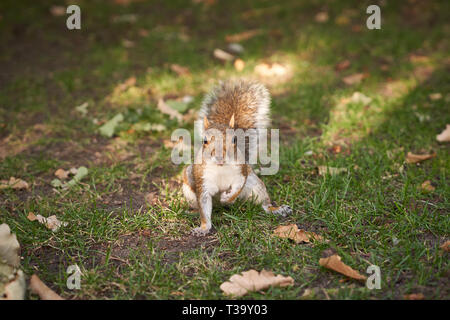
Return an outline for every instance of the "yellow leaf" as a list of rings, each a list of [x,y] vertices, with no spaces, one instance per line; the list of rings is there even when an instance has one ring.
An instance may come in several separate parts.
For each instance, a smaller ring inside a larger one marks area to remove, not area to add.
[[[435,189],[434,185],[433,187],[430,180],[427,180],[422,183],[421,188],[424,191],[431,192],[435,190]]]

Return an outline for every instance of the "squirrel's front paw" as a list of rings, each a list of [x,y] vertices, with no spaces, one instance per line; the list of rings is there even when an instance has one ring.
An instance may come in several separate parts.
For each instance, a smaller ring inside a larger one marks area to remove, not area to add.
[[[198,228],[194,228],[191,232],[192,235],[198,237],[202,237],[207,235],[210,231],[210,229],[204,229],[200,227],[196,227]]]
[[[281,206],[271,206],[267,209],[272,213],[278,215],[282,217],[285,217],[291,214],[292,213],[292,209],[287,205],[283,205]]]

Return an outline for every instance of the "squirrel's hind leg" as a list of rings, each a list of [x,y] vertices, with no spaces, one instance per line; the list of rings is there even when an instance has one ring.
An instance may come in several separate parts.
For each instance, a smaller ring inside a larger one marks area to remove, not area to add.
[[[185,167],[183,171],[183,184],[182,188],[184,196],[190,207],[196,209],[198,208],[198,204],[197,197],[194,191],[194,180],[192,171],[193,167],[194,166],[190,165],[186,167]]]
[[[252,199],[257,203],[262,205],[262,207],[266,213],[270,213],[284,217],[292,213],[292,209],[287,205],[277,206],[273,206],[270,197],[262,180],[251,170],[249,174],[245,185],[239,197],[241,199],[247,200]]]

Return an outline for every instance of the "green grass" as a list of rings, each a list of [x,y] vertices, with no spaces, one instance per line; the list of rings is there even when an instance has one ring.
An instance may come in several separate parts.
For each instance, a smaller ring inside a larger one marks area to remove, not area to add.
[[[276,4],[269,1],[217,1],[212,6],[181,1],[136,2],[124,7],[108,1],[81,1],[82,31],[65,30],[65,17],[54,17],[48,12],[54,1],[29,2],[3,1],[0,5],[0,70],[0,147],[7,153],[0,163],[0,178],[19,177],[31,184],[29,191],[0,190],[0,222],[7,222],[22,244],[22,268],[29,277],[33,273],[67,299],[224,299],[219,286],[233,274],[252,269],[265,269],[293,277],[296,283],[291,288],[275,288],[245,296],[251,299],[300,299],[307,288],[312,290],[311,299],[402,299],[405,294],[423,293],[427,299],[448,299],[448,254],[438,247],[449,238],[450,157],[448,144],[438,144],[434,138],[449,122],[449,2],[442,1],[420,3],[387,3],[382,6],[382,30],[366,30],[365,23],[367,2],[284,1]],[[274,201],[292,206],[294,214],[283,220],[264,214],[259,206],[240,202],[228,208],[214,207],[213,222],[216,233],[202,240],[191,237],[188,232],[199,223],[199,216],[185,205],[179,185],[181,168],[170,163],[170,149],[163,146],[177,124],[155,111],[158,97],[192,95],[194,109],[215,80],[231,77],[251,77],[255,66],[264,61],[277,62],[292,67],[292,79],[268,85],[273,97],[272,110],[275,128],[281,128],[280,172],[263,178]],[[364,274],[371,263],[381,267],[381,290],[369,290],[362,284],[320,267],[319,259],[331,250],[338,253],[345,263]],[[215,48],[226,48],[225,36],[251,29],[261,29],[261,34],[242,42],[246,51],[239,57],[247,63],[241,73],[230,64],[222,64],[211,55]],[[328,242],[312,244],[297,244],[271,236],[278,225],[293,223],[323,236]],[[89,176],[70,190],[54,191],[50,185],[56,169],[82,166],[89,168]],[[98,134],[98,125],[120,112],[131,112],[117,138],[106,139]],[[29,211],[46,216],[55,214],[69,225],[55,233],[26,218]],[[161,133],[129,132],[132,123],[144,119],[163,123],[168,129]],[[80,290],[67,290],[67,266],[77,264],[83,272]],[[436,151],[437,157],[419,164],[405,164],[405,153]],[[320,165],[347,168],[349,172],[335,176],[319,176],[314,169]],[[361,71],[370,75],[359,84],[347,86],[341,78]],[[368,104],[339,102],[359,91],[373,100]],[[190,77],[179,77],[168,68],[174,63],[190,68]],[[112,23],[112,18],[126,14],[137,14],[136,22]],[[114,89],[130,77],[136,77],[136,84],[122,91]],[[314,22],[315,13],[324,10],[329,13],[328,23]],[[151,118],[131,118],[136,109],[149,110]],[[334,66],[347,58],[352,62],[348,69],[338,72]],[[89,105],[86,118],[76,111],[75,107],[87,101]],[[436,189],[425,194],[419,186],[429,179]],[[350,18],[350,24],[340,26],[334,22],[342,14]],[[440,92],[443,99],[432,101],[428,94]],[[135,43],[131,49],[122,45],[124,38]],[[154,193],[154,201],[146,202],[147,193]],[[142,28],[149,32],[145,37],[138,35]],[[426,59],[411,59],[414,54]],[[331,151],[339,145],[342,152]]]

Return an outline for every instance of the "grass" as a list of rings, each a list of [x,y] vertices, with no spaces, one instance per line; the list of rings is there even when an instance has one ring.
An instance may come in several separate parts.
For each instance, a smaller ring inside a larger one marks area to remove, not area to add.
[[[438,144],[435,139],[449,121],[449,3],[442,1],[409,4],[389,3],[382,5],[382,30],[366,30],[365,23],[367,2],[284,1],[276,4],[268,1],[217,1],[213,4],[173,1],[133,2],[126,7],[107,1],[80,1],[83,28],[78,32],[65,30],[65,17],[54,17],[48,12],[54,1],[29,2],[3,1],[0,5],[0,65],[0,149],[5,150],[0,165],[0,178],[18,177],[30,182],[30,190],[0,190],[0,222],[7,222],[22,244],[22,267],[27,275],[34,274],[67,299],[224,299],[219,286],[233,274],[252,269],[266,269],[295,278],[293,288],[274,288],[245,296],[251,299],[300,299],[307,288],[313,290],[307,299],[402,299],[406,294],[423,293],[427,299],[448,299],[448,254],[438,247],[449,238],[450,185],[449,180],[450,158],[448,144]],[[182,168],[168,161],[171,150],[163,145],[178,124],[155,111],[159,97],[193,95],[192,107],[197,109],[204,94],[215,80],[235,76],[254,77],[254,67],[263,61],[278,62],[293,69],[292,79],[268,84],[273,97],[272,108],[275,128],[281,128],[280,173],[263,178],[274,201],[291,205],[295,214],[283,220],[264,214],[260,208],[250,203],[238,203],[228,208],[214,208],[213,224],[217,232],[203,240],[190,237],[189,231],[200,222],[197,214],[189,209],[182,199],[179,174]],[[152,111],[150,118],[167,126],[161,134],[129,130],[136,120],[129,120],[114,139],[98,135],[99,124],[120,113],[146,108]],[[381,267],[381,290],[373,290],[318,266],[320,257],[336,251],[348,265],[364,274],[370,264]],[[262,29],[260,34],[243,42],[245,67],[242,73],[212,57],[213,49],[226,47],[225,36],[251,29]],[[326,238],[330,242],[298,245],[271,235],[277,225],[295,223]],[[70,190],[54,190],[50,185],[56,169],[82,166],[89,168],[89,176]],[[55,214],[69,225],[55,233],[26,218],[29,211],[46,216]],[[67,267],[76,263],[83,272],[80,291],[66,289]],[[404,164],[406,153],[435,151],[437,157],[419,164]],[[348,168],[347,174],[319,176],[314,169],[320,165]],[[361,71],[370,75],[359,84],[345,85],[341,78]],[[372,99],[371,103],[342,103],[342,99],[351,97],[357,91]],[[168,67],[174,63],[190,68],[190,76],[179,77]],[[434,192],[424,193],[419,186],[427,179],[435,186]],[[327,10],[330,19],[324,23],[315,22],[314,15]],[[88,115],[84,117],[73,108],[89,101]],[[335,65],[348,58],[352,63],[348,69],[336,72]],[[136,22],[111,22],[128,14],[136,14]],[[132,76],[137,82],[122,91],[116,88]],[[440,92],[443,98],[431,101],[429,94]],[[124,40],[132,41],[133,47],[123,46]],[[335,23],[347,19],[348,24]]]

